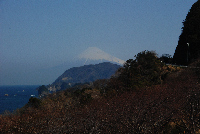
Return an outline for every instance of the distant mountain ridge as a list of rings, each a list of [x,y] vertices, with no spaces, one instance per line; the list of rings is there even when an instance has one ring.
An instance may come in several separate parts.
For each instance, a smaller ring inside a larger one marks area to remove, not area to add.
[[[116,64],[122,65],[126,62],[125,61],[115,57],[111,55],[96,47],[90,47],[88,48],[76,57],[80,60],[84,60],[84,65],[89,63],[90,62],[95,61],[99,61],[103,62],[104,61],[108,61],[114,63],[118,63]]]
[[[108,62],[105,62],[101,63],[93,65],[86,65],[79,67],[74,67],[67,70],[60,76],[48,87],[48,90],[53,91],[65,89],[70,87],[77,83],[81,83],[92,82],[98,79],[107,79],[111,77],[121,66],[119,65]]]
[[[33,76],[38,77],[42,77],[41,78],[39,82],[43,81],[42,82],[41,86],[43,84],[47,85],[52,83],[64,72],[68,69],[72,68],[73,67],[79,67],[85,65],[97,64],[105,62],[110,62],[114,64],[122,65],[125,61],[122,60],[110,55],[110,54],[107,53],[96,47],[90,47],[85,50],[86,51],[77,52],[76,56],[74,57],[72,57],[64,62],[57,64],[53,66],[46,66],[45,68],[39,69],[33,72],[31,72]],[[40,76],[46,76],[44,77],[43,77]]]

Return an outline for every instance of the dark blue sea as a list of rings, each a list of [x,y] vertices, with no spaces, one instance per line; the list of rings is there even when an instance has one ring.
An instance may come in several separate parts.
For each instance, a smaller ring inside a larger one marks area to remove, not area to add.
[[[12,112],[17,109],[22,107],[27,103],[28,103],[30,97],[38,97],[38,93],[36,89],[36,88],[40,86],[36,85],[20,85],[18,86],[0,86],[0,114],[3,114],[5,110]]]

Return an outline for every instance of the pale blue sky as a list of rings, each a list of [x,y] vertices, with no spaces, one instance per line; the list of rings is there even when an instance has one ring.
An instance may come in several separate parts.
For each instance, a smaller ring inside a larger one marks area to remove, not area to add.
[[[139,0],[0,0],[0,85],[47,84],[51,84],[56,77],[48,80],[49,76],[44,73],[37,72],[37,70],[45,69],[47,67],[53,67],[70,61],[79,53],[80,53],[89,47],[97,47],[114,56],[123,60],[127,60],[135,57],[133,56],[144,50],[154,50],[160,55],[165,53],[173,55],[176,47],[178,43],[178,39],[181,32],[182,23],[191,7],[197,0]]]

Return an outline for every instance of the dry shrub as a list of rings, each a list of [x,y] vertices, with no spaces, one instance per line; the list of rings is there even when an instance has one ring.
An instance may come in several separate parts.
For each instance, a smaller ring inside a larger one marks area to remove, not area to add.
[[[145,87],[140,90],[134,91],[134,90],[119,92],[109,87],[110,91],[117,92],[116,94],[111,96],[104,97],[102,96],[83,105],[79,105],[79,99],[74,99],[73,94],[62,92],[50,95],[43,99],[39,108],[29,107],[25,109],[25,112],[17,115],[7,114],[9,115],[0,115],[0,131],[3,133],[193,133],[199,131],[199,121],[200,117],[199,115],[200,111],[199,106],[200,94],[199,90],[198,77],[193,69],[189,68],[169,75],[163,85],[156,85],[149,87]],[[81,95],[90,94],[99,95],[99,90],[94,89],[92,90],[85,90]],[[120,85],[112,87],[116,88]]]

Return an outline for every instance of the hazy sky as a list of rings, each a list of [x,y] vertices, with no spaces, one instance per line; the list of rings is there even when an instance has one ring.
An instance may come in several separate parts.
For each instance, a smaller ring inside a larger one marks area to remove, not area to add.
[[[45,69],[47,67],[53,67],[70,61],[80,53],[89,47],[97,47],[114,56],[123,60],[127,60],[134,57],[138,52],[145,50],[154,50],[160,55],[165,53],[173,55],[178,42],[179,36],[181,33],[182,23],[191,7],[197,0],[0,0],[0,85],[39,84],[49,84],[54,81],[44,80],[45,76],[41,75],[39,78],[36,71],[39,69]]]

